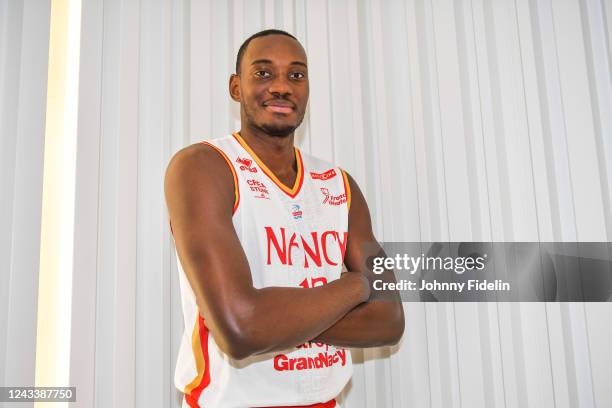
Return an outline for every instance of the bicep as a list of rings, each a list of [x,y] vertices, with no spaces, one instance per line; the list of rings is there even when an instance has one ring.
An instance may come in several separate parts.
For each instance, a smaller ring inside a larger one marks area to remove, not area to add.
[[[365,264],[368,257],[378,255],[382,250],[376,239],[372,230],[371,215],[364,196],[356,183],[351,176],[347,172],[347,177],[349,181],[349,186],[351,193],[351,204],[348,218],[348,237],[347,250],[344,262],[349,271],[365,271],[367,268]]]
[[[394,271],[386,268],[381,274],[374,275],[372,271],[372,261],[374,257],[386,257],[385,253],[373,234],[370,213],[366,201],[357,184],[351,177],[347,175],[352,194],[352,201],[349,213],[349,231],[345,263],[349,271],[359,271],[365,273],[369,278],[371,282],[375,279],[390,283],[396,282]],[[399,296],[395,291],[382,291],[372,290],[369,302],[361,306],[354,317],[357,321],[361,318],[370,321],[374,321],[381,324],[387,329],[385,340],[393,344],[399,340],[404,328],[404,317]],[[376,330],[382,333],[383,329],[379,325]],[[376,302],[376,300],[388,300],[384,302]]]
[[[200,311],[213,331],[229,333],[236,329],[236,317],[253,287],[247,259],[232,224],[233,190],[233,179],[227,165],[217,153],[198,147],[200,151],[179,152],[170,163],[166,172],[165,187],[166,199],[178,256],[186,276],[194,292]]]

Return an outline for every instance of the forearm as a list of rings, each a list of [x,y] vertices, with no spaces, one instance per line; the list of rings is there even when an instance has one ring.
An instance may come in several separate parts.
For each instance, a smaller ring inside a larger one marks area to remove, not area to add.
[[[262,353],[287,349],[310,340],[329,328],[368,297],[368,284],[356,276],[355,279],[334,281],[327,285],[306,289],[300,288],[268,287],[254,290],[253,294],[233,311],[236,320],[230,336],[224,336],[231,341],[232,354],[239,358]]]
[[[357,306],[329,328],[317,336],[314,340],[341,347],[374,347],[394,344],[398,342],[404,330],[404,317],[402,304],[398,302],[382,301],[371,301]]]

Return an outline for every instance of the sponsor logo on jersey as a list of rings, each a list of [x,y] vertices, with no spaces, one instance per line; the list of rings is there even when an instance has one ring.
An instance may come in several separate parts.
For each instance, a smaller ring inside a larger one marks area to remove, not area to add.
[[[294,219],[302,219],[302,216],[303,214],[301,210],[299,205],[296,204],[292,206],[292,210],[291,213]]]
[[[267,265],[275,264],[279,262],[283,265],[293,265],[295,260],[300,263],[303,258],[303,268],[310,268],[311,262],[318,267],[322,267],[323,263],[333,266],[341,265],[343,260],[346,249],[348,232],[340,233],[336,231],[329,230],[321,232],[313,231],[307,237],[288,230],[282,227],[276,231],[273,227],[265,226],[267,249]]]
[[[256,198],[260,198],[269,199],[269,193],[268,189],[265,184],[257,180],[253,179],[248,179],[247,182],[251,191],[255,193],[254,197]]]
[[[325,350],[320,352],[315,356],[311,357],[289,357],[285,354],[279,354],[274,357],[274,369],[278,371],[286,371],[305,370],[326,368],[338,364],[346,366],[346,349],[338,349],[334,352],[330,352],[329,346],[322,343],[315,343],[319,347],[325,347]],[[299,348],[311,348],[315,346],[310,343],[296,347]]]
[[[346,193],[345,193],[338,195],[332,195],[327,188],[322,188],[320,189],[323,194],[323,199],[322,204],[334,205],[335,206],[340,205],[347,202],[347,198]]]
[[[311,177],[314,179],[324,180],[328,180],[336,176],[336,174],[335,169],[330,169],[322,173],[310,172]]]
[[[257,173],[257,168],[253,167],[252,166],[253,162],[251,159],[238,157],[236,160],[236,162],[241,165],[239,167],[241,171],[248,171],[253,173]]]

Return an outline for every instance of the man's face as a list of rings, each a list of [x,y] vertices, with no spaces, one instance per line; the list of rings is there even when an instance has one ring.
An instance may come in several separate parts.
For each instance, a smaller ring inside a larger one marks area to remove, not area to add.
[[[230,80],[230,93],[233,99],[241,103],[241,108],[247,121],[246,125],[262,131],[270,136],[283,137],[290,135],[302,122],[305,112],[309,95],[309,87],[306,55],[300,44],[292,38],[282,35],[269,35],[253,39],[249,44],[241,62],[241,72],[239,76],[233,75]]]

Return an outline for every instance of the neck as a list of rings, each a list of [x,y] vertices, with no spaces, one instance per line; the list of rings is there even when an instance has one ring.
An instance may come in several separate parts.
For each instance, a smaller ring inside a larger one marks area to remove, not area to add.
[[[240,128],[239,134],[249,146],[274,174],[281,179],[285,176],[290,176],[295,174],[297,170],[296,161],[294,151],[294,132],[285,137],[279,137],[271,136],[258,129],[253,129],[248,126]]]

